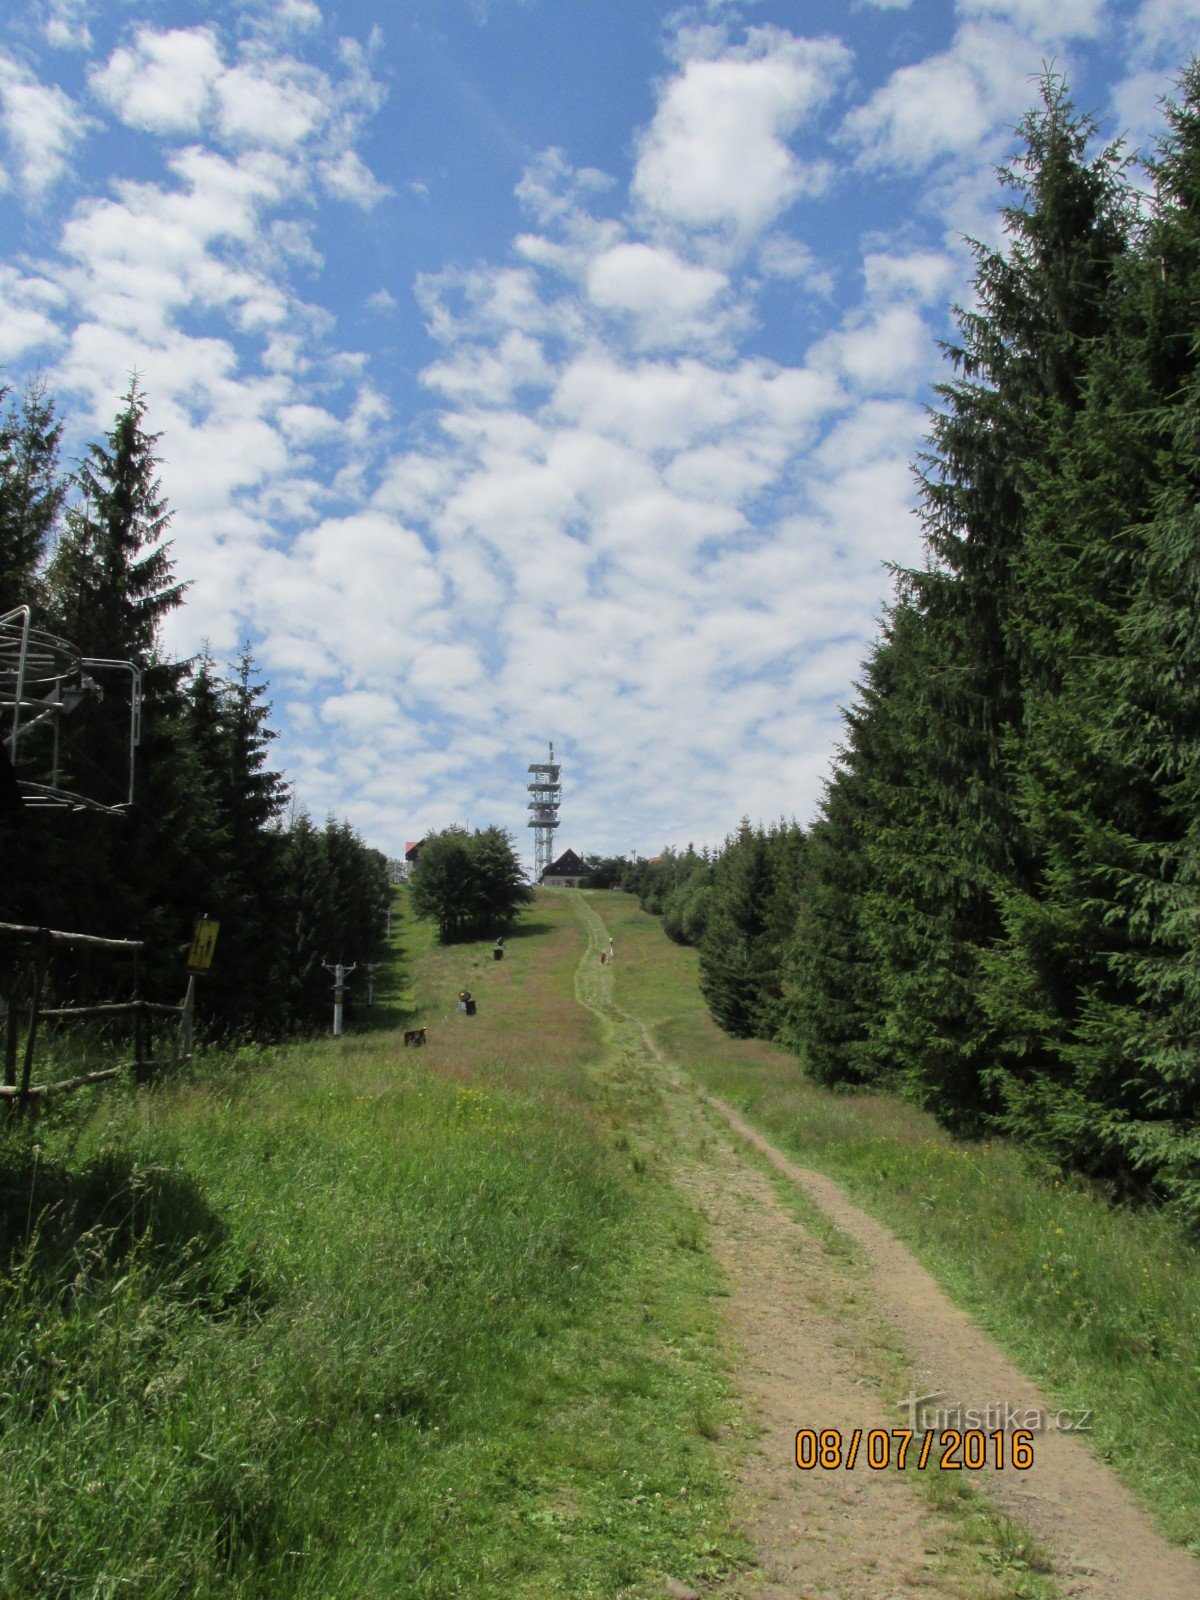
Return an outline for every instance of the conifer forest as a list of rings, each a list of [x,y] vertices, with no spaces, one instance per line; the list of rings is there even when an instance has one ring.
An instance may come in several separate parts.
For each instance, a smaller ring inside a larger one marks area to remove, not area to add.
[[[919,1101],[960,1132],[1008,1135],[1126,1195],[1155,1196],[1200,1224],[1200,380],[1200,65],[1183,73],[1158,153],[1143,167],[1108,145],[1053,74],[1020,129],[1020,155],[1004,173],[1003,245],[975,245],[975,301],[958,312],[919,473],[925,564],[895,571],[893,597],[844,718],[844,738],[813,826],[741,827],[712,858],[689,848],[649,862],[593,861],[594,879],[634,888],[676,939],[699,945],[702,982],[715,1017],[731,1032],[785,1042],[823,1084],[892,1087]]]
[[[183,602],[187,584],[176,576],[168,535],[171,516],[158,480],[157,436],[147,427],[147,399],[133,380],[109,434],[91,446],[72,475],[59,459],[63,425],[45,388],[34,384],[22,397],[5,394],[0,429],[0,615],[30,604],[37,627],[68,639],[88,657],[135,661],[142,669],[143,700],[133,804],[118,816],[85,809],[38,812],[0,804],[0,919],[146,942],[142,982],[149,998],[176,1002],[194,918],[203,913],[220,924],[221,958],[205,978],[202,1013],[209,1036],[240,1034],[270,1039],[327,1017],[330,962],[369,960],[382,944],[390,887],[386,858],[366,845],[350,825],[331,816],[320,825],[293,807],[284,775],[270,767],[270,707],[248,646],[225,668],[206,650],[191,661],[170,660],[160,641],[162,621]],[[128,784],[128,694],[92,698],[64,753],[63,783],[105,805],[119,804]],[[78,987],[87,974],[64,975]]]

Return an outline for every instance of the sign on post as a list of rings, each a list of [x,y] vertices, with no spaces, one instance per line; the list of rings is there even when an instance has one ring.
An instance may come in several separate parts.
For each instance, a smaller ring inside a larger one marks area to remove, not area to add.
[[[192,973],[208,971],[211,966],[220,924],[201,915],[196,918],[193,930],[193,937],[187,960],[187,970]]]

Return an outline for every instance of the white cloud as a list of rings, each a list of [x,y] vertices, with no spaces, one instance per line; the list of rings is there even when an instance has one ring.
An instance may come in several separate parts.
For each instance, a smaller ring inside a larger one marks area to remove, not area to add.
[[[449,359],[433,363],[422,371],[421,382],[460,403],[498,404],[509,401],[518,390],[533,385],[545,388],[551,375],[539,344],[521,331],[512,328],[493,350],[469,346]]]
[[[1162,102],[1164,95],[1163,72],[1159,69],[1147,69],[1129,75],[1114,87],[1111,98],[1112,110],[1116,123],[1116,131],[1136,146],[1147,147],[1154,134],[1161,133],[1163,127]]]
[[[693,359],[624,364],[610,354],[589,353],[581,356],[564,369],[552,399],[553,413],[562,419],[651,452],[681,450],[710,440],[737,424],[770,433],[779,428],[791,430],[798,442],[805,430],[838,403],[837,384],[817,371],[780,368],[764,361],[744,360],[728,372]]]
[[[760,271],[768,277],[801,280],[816,294],[827,296],[833,292],[834,281],[830,272],[819,265],[811,249],[800,241],[782,234],[771,234],[762,239],[758,250],[757,264]]]
[[[353,203],[364,210],[370,210],[393,191],[386,185],[377,180],[354,150],[346,148],[334,159],[320,161],[318,168],[323,187],[335,198]]]
[[[1114,84],[1111,95],[1112,108],[1120,131],[1135,145],[1149,148],[1154,138],[1163,132],[1162,99],[1172,97],[1179,72],[1196,49],[1197,29],[1200,25],[1200,0],[1145,0],[1122,30],[1128,73]]]
[[[216,84],[219,128],[224,137],[232,141],[286,150],[301,143],[324,121],[325,111],[315,81],[295,63],[287,59],[233,68],[222,74]]]
[[[43,280],[27,277],[0,262],[0,365],[5,365],[36,353],[43,354],[61,344],[63,336],[53,314],[61,303],[62,296],[52,285]]]
[[[92,90],[112,114],[131,127],[160,134],[197,132],[210,107],[214,86],[222,71],[223,63],[215,34],[208,26],[160,32],[144,26],[137,30],[132,45],[116,49],[105,65],[90,76]]]
[[[319,28],[322,22],[322,14],[315,0],[278,0],[275,16],[281,25],[302,32],[308,32]]]
[[[987,136],[1022,113],[1030,95],[1030,76],[1041,65],[1037,47],[1001,23],[967,23],[958,30],[951,49],[896,71],[883,87],[846,117],[843,130],[867,166],[919,169],[944,156],[976,153]]]
[[[715,304],[729,286],[728,276],[712,268],[688,264],[670,250],[637,242],[625,242],[592,258],[586,273],[587,292],[593,304],[603,310],[629,316],[639,346],[675,348],[696,341],[706,342],[724,327],[726,320]]]
[[[969,17],[997,17],[1011,22],[1031,37],[1039,39],[1060,39],[1092,37],[1099,32],[1105,21],[1107,0],[1054,0],[1050,5],[1044,0],[955,0],[958,14]]]
[[[850,57],[845,45],[831,38],[801,39],[774,28],[749,29],[745,46],[726,48],[720,55],[687,59],[680,74],[665,84],[653,122],[640,139],[632,193],[650,215],[686,227],[716,229],[742,239],[761,231],[803,194],[817,192],[826,185],[826,164],[799,161],[786,142],[807,116],[828,100],[849,68]]]
[[[926,304],[945,304],[948,293],[958,270],[958,262],[944,253],[929,251],[917,251],[901,255],[874,252],[867,254],[864,260],[864,275],[867,292],[871,298],[885,298],[907,294]]]
[[[1196,27],[1200,22],[1200,0],[1145,0],[1134,16],[1131,31],[1141,53],[1160,56],[1167,55],[1172,65],[1177,64],[1176,58],[1194,48]]]
[[[295,403],[281,407],[278,413],[278,424],[289,443],[305,446],[335,437],[340,431],[341,425],[337,418],[324,408],[305,403]]]
[[[43,22],[43,33],[48,43],[55,48],[89,50],[93,42],[87,20],[89,0],[50,0]]]
[[[829,336],[814,349],[813,360],[819,364],[829,363],[839,374],[862,389],[877,393],[912,390],[928,377],[938,360],[930,330],[915,307],[907,304],[895,304],[879,309],[862,319],[854,318],[852,326]]]
[[[70,98],[57,86],[43,84],[16,60],[0,52],[0,114],[19,185],[28,198],[38,199],[65,175],[73,147],[83,138],[88,123]]]

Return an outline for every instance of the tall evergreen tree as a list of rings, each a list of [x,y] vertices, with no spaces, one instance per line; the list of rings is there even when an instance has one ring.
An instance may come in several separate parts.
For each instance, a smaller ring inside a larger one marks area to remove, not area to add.
[[[942,386],[923,469],[924,519],[930,565],[906,576],[912,603],[922,616],[920,690],[906,705],[907,779],[879,801],[889,824],[874,834],[870,854],[872,887],[865,923],[881,964],[888,1047],[913,1090],[947,1113],[972,1121],[985,1101],[996,1039],[981,998],[980,960],[1004,934],[1000,906],[1004,884],[1030,875],[1029,845],[1015,819],[1012,777],[1004,753],[1022,725],[1021,644],[1012,624],[1020,608],[1020,579],[1033,499],[1062,419],[1082,406],[1089,351],[1112,317],[1112,277],[1126,247],[1129,219],[1122,160],[1115,148],[1088,154],[1095,127],[1073,109],[1060,79],[1045,78],[1041,106],[1021,124],[1022,151],[1005,176],[1016,197],[1002,212],[1008,241],[1003,251],[975,245],[977,307],[959,313],[960,340],[947,351],[958,374]]]
[[[26,603],[41,611],[44,567],[51,549],[67,487],[58,461],[62,427],[42,382],[30,383],[19,406],[9,404],[0,420],[0,615]],[[45,625],[40,614],[35,617],[35,625]],[[0,389],[0,401],[7,399],[7,391]]]
[[[177,581],[166,535],[171,516],[162,493],[156,451],[159,436],[145,431],[146,399],[134,377],[111,430],[103,443],[92,443],[75,477],[81,501],[66,514],[66,528],[51,565],[49,576],[52,609],[60,631],[89,657],[138,663],[143,673],[143,765],[154,760],[164,718],[179,712],[174,696],[185,669],[167,661],[160,651],[160,624],[181,602],[187,584]],[[91,707],[85,730],[72,729],[71,749],[79,787],[109,805],[120,801],[127,791],[128,697],[114,680],[105,682],[105,701]]]
[[[712,894],[704,935],[701,942],[699,969],[701,989],[716,1021],[734,1036],[766,1036],[770,1029],[770,1011],[780,983],[780,972],[769,934],[768,908],[773,887],[769,849],[765,834],[744,817],[735,836],[727,841],[713,872]]]

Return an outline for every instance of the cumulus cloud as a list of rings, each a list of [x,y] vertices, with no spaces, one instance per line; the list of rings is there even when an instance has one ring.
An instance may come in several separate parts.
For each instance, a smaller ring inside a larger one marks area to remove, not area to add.
[[[976,151],[984,140],[1006,122],[1015,121],[1029,100],[1031,55],[1026,42],[1003,23],[973,22],[960,27],[950,49],[896,71],[884,86],[846,117],[843,131],[867,166],[918,170],[943,157]]]
[[[62,343],[63,335],[55,317],[65,298],[59,288],[44,278],[25,275],[12,267],[0,263],[0,365],[7,365],[23,358],[44,356]]]
[[[1200,21],[1200,0],[1146,0],[1135,12],[1130,31],[1142,56],[1159,57],[1166,55],[1173,65],[1195,47],[1196,26]]]
[[[88,0],[50,0],[43,17],[43,34],[49,44],[58,49],[88,50],[92,45],[92,36],[87,22]]]
[[[800,161],[787,142],[798,126],[831,96],[849,69],[850,54],[839,40],[797,38],[777,28],[750,28],[746,44],[686,59],[680,72],[663,86],[654,119],[640,139],[632,193],[650,215],[687,228],[715,229],[743,239],[761,231],[802,195],[820,191],[827,182],[829,166],[824,161]]]
[[[321,12],[314,0],[278,0],[275,15],[276,19],[282,26],[304,32],[310,32],[320,27],[322,20]]]
[[[28,198],[38,199],[64,176],[68,168],[71,152],[87,131],[86,120],[69,96],[58,87],[42,83],[17,60],[0,52],[0,120],[3,124],[11,163],[21,190]]]
[[[998,17],[1011,22],[1031,37],[1053,40],[1095,36],[1106,19],[1107,0],[1055,0],[1050,6],[1042,0],[956,0],[958,14],[970,17]]]
[[[105,65],[91,73],[91,89],[111,113],[131,127],[159,134],[196,133],[212,102],[213,88],[224,67],[215,34],[208,26],[159,32],[145,26],[137,30],[132,44],[115,49]]]
[[[365,50],[351,39],[340,42],[341,77],[336,77],[251,37],[233,61],[214,26],[161,30],[142,25],[129,44],[118,47],[90,76],[91,91],[112,115],[139,131],[170,137],[212,135],[233,152],[270,150],[315,162],[311,175],[327,194],[369,211],[391,192],[369,169],[353,144],[362,120],[382,103],[382,90],[371,74]],[[274,21],[304,31],[320,23],[318,8],[300,1],[273,14]]]
[[[730,283],[726,275],[712,268],[689,264],[667,249],[640,242],[624,242],[594,257],[587,268],[587,292],[592,303],[605,311],[628,316],[639,345],[676,347],[698,339],[708,340],[719,320],[716,304]]]
[[[237,66],[221,74],[216,85],[218,126],[224,138],[237,142],[285,149],[302,143],[323,120],[324,111],[315,74],[303,70],[297,63],[285,59]]]
[[[371,210],[393,191],[374,176],[354,149],[345,149],[334,159],[322,160],[317,167],[323,187],[333,197],[356,205],[365,210]]]

